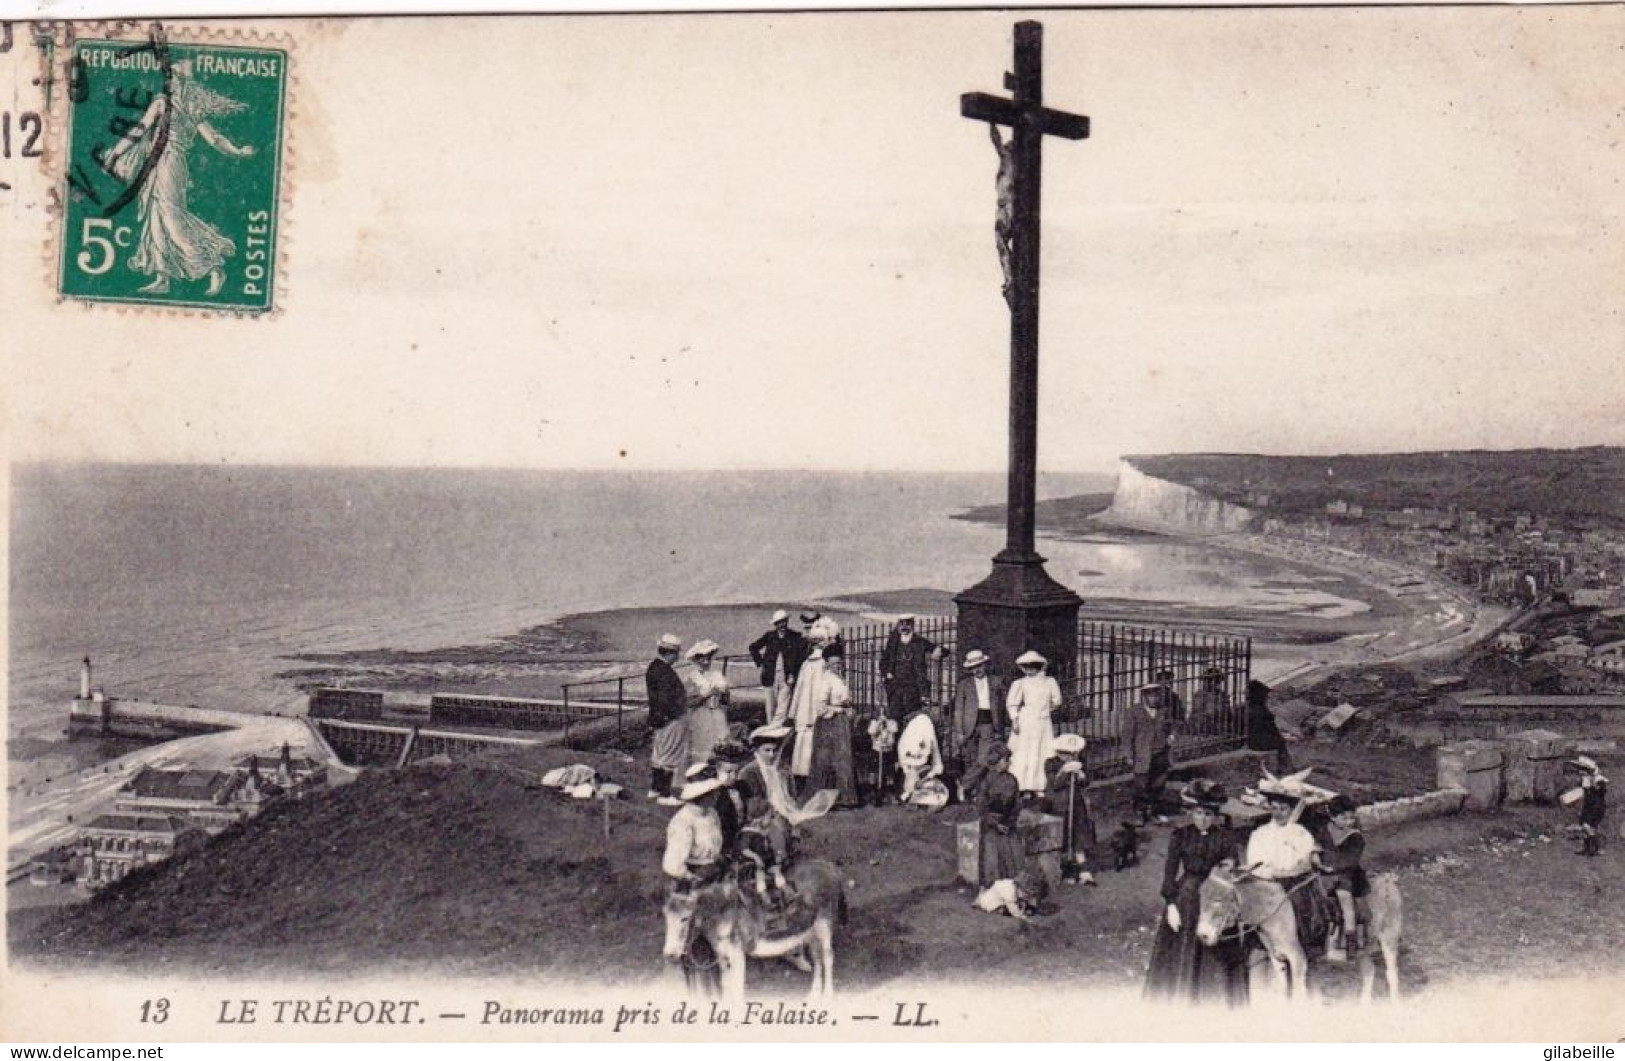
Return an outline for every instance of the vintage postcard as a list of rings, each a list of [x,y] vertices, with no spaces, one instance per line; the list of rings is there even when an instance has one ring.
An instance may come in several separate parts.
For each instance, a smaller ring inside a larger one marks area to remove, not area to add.
[[[1609,782],[1625,770],[1625,79],[1625,7],[1511,6],[804,12],[9,22],[0,39],[0,243],[7,477],[6,932],[0,1039],[37,1042],[1414,1040],[1612,1042],[1625,1034],[1625,813]]]

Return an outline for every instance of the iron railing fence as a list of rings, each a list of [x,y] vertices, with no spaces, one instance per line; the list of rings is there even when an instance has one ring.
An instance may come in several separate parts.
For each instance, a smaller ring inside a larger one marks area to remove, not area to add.
[[[1084,759],[1092,777],[1111,777],[1130,770],[1120,737],[1127,710],[1137,708],[1142,688],[1164,675],[1177,699],[1174,761],[1188,760],[1240,747],[1245,743],[1245,696],[1252,663],[1252,639],[1219,633],[1079,620],[1076,655],[1071,675],[1062,681],[1064,706],[1052,716],[1057,733],[1077,733],[1088,741]],[[884,713],[887,698],[879,661],[892,628],[887,623],[850,626],[843,634],[846,675],[859,721],[855,729],[863,735],[870,721]],[[945,616],[918,616],[915,633],[943,651],[929,661],[927,702],[940,706],[950,703],[962,670],[955,619]],[[937,712],[938,732],[945,756],[958,755],[957,739],[942,712]]]

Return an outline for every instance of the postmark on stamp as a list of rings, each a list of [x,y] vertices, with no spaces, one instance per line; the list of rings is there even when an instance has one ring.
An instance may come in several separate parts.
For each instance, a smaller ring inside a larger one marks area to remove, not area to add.
[[[279,199],[289,65],[287,52],[274,48],[171,41],[157,27],[142,40],[78,39],[67,62],[68,124],[57,293],[73,299],[263,314],[275,307]]]

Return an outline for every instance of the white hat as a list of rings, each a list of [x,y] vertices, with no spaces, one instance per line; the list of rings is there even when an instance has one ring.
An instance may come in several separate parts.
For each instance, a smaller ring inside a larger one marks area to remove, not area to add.
[[[679,793],[679,798],[686,802],[691,802],[724,786],[714,763],[698,763],[690,766],[685,772],[683,785]]]
[[[783,740],[791,735],[793,730],[788,726],[781,723],[763,725],[750,732],[749,739],[752,745]]]
[[[985,653],[978,649],[974,649],[968,653],[965,658],[963,666],[967,669],[986,664],[989,659]]]
[[[915,623],[918,617],[912,613],[906,613],[898,616],[895,621],[899,624],[906,622],[909,623]]]
[[[789,618],[788,612],[780,608],[773,613],[771,621],[775,625],[781,622],[788,622]]]
[[[1599,772],[1600,768],[1594,759],[1585,755],[1580,755],[1570,761],[1573,765],[1588,772]]]
[[[672,652],[676,652],[683,647],[683,643],[677,639],[677,634],[661,634],[657,647],[665,649]]]
[[[1066,733],[1055,737],[1052,747],[1058,753],[1076,755],[1080,754],[1086,749],[1086,739],[1080,735],[1075,733]]]
[[[1022,666],[1034,665],[1043,666],[1047,664],[1047,659],[1037,652],[1032,650],[1029,650],[1018,657],[1016,661],[1017,665]]]
[[[711,656],[716,654],[718,650],[718,645],[710,639],[703,639],[691,647],[686,654],[690,660],[701,656]]]

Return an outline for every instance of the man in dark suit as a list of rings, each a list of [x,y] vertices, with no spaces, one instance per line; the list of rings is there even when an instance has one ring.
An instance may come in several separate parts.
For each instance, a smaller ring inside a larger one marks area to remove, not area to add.
[[[791,697],[798,672],[810,653],[808,642],[801,634],[789,629],[789,614],[781,609],[773,614],[770,630],[748,646],[753,662],[759,667],[761,684],[766,693],[766,722],[771,725],[781,722],[789,713]]]
[[[1127,709],[1121,725],[1121,744],[1131,763],[1134,792],[1133,800],[1143,826],[1155,818],[1160,822],[1167,822],[1161,811],[1164,783],[1170,768],[1170,748],[1174,741],[1174,719],[1168,705],[1168,688],[1159,681],[1143,685],[1139,704]]]
[[[1006,702],[1008,683],[1003,677],[989,673],[989,658],[980,649],[969,652],[964,661],[965,674],[958,680],[953,698],[950,719],[953,747],[950,751],[968,769],[981,762],[989,746],[1007,741],[1010,723]]]
[[[941,650],[933,641],[915,634],[915,615],[908,614],[899,617],[881,654],[880,666],[887,697],[886,715],[900,723],[906,717],[921,708],[930,690],[930,661],[941,657]]]
[[[651,752],[651,788],[647,796],[665,805],[675,805],[679,802],[673,784],[674,772],[687,768],[689,755],[685,717],[688,693],[673,666],[681,650],[681,642],[674,635],[666,634],[658,641],[656,657],[646,669],[646,690],[649,707],[649,724],[653,736]]]

